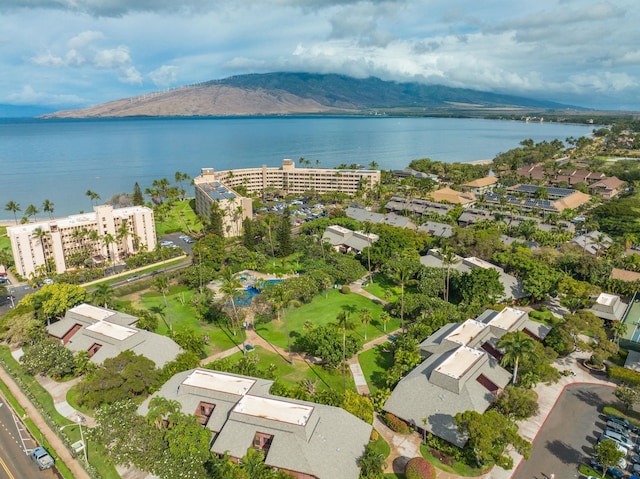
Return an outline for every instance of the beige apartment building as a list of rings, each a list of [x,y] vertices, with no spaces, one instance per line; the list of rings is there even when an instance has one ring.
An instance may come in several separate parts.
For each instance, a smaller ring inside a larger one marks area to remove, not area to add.
[[[67,261],[72,254],[87,252],[96,264],[119,264],[128,256],[136,253],[143,249],[152,251],[156,246],[156,233],[153,212],[150,208],[139,206],[115,209],[110,205],[94,206],[94,212],[75,215],[63,218],[7,227],[7,233],[11,243],[17,273],[24,277],[41,274],[47,271],[47,262],[51,263],[51,273],[61,274],[68,269]]]
[[[203,168],[200,175],[194,179],[196,199],[196,212],[202,216],[208,216],[213,202],[217,201],[224,214],[225,236],[236,236],[240,234],[243,219],[252,217],[251,199],[243,197],[233,189],[242,185],[248,192],[257,193],[272,189],[283,195],[300,194],[313,190],[319,194],[336,191],[348,194],[353,194],[363,187],[371,188],[380,182],[380,170],[363,170],[312,168],[297,168],[294,160],[284,159],[281,167],[261,167],[220,171],[216,172],[213,168]]]

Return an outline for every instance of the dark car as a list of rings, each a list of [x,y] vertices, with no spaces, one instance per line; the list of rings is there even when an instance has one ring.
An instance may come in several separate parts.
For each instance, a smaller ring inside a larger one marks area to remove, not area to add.
[[[617,468],[610,466],[607,469],[607,474],[608,474],[615,479],[621,479],[624,475],[623,471]],[[593,469],[598,471],[602,471],[602,467],[599,463],[598,464],[594,458],[590,458],[590,465]]]
[[[619,424],[636,433],[638,432],[638,427],[637,427],[629,421],[627,419],[617,416],[610,414],[606,416],[608,422],[609,421],[614,422]]]

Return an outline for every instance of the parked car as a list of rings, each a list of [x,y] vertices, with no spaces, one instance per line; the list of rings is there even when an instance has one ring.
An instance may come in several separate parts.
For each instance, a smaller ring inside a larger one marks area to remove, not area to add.
[[[610,466],[607,469],[607,473],[615,479],[620,479],[624,476],[624,472],[621,470],[617,468]],[[590,460],[590,465],[594,470],[598,471],[602,471],[602,466],[598,463],[592,458]]]
[[[610,439],[628,449],[633,449],[635,446],[634,442],[620,434],[615,431],[608,429],[607,428],[601,437],[601,439]]]
[[[630,458],[631,462],[635,464],[640,463],[640,455],[631,455]]]
[[[629,421],[627,419],[617,416],[610,414],[606,416],[607,420],[607,421],[611,421],[616,422],[622,425],[633,432],[636,433],[638,432],[638,427],[637,427]]]
[[[608,421],[606,424],[606,429],[609,429],[618,433],[627,438],[631,437],[630,436],[630,430],[626,428],[626,427],[619,423],[614,421]]]
[[[54,463],[54,460],[45,448],[41,446],[38,446],[31,451],[30,456],[32,459],[38,466],[40,470],[44,470],[53,467]]]

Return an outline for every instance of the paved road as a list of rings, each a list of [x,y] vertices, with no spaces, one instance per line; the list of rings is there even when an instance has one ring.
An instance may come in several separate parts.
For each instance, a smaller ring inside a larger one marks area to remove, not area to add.
[[[570,479],[579,477],[578,468],[579,464],[587,460],[604,423],[598,412],[604,404],[614,402],[615,398],[613,394],[614,388],[600,385],[580,384],[567,386],[533,443],[530,460],[522,462],[512,479],[547,479],[552,472],[556,479]]]
[[[37,445],[33,440],[20,420],[14,416],[13,412],[10,408],[4,401],[0,399],[0,479],[51,479],[60,477],[55,469],[56,468],[44,471],[39,471],[38,467],[32,462],[27,454],[28,451]]]

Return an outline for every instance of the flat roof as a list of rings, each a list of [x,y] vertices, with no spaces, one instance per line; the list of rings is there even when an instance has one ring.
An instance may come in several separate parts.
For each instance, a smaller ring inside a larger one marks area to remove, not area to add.
[[[252,379],[234,376],[206,370],[195,370],[181,383],[183,384],[210,390],[239,395],[245,395],[256,381]]]
[[[479,258],[475,257],[466,257],[468,258],[464,258],[464,262],[470,263],[472,265],[486,269],[497,269],[496,265],[493,264]]]
[[[596,301],[599,304],[609,306],[613,304],[620,299],[619,298],[619,297],[615,295],[606,293],[601,293],[598,297]]]
[[[513,326],[526,312],[524,311],[509,307],[506,307],[490,320],[488,324],[492,325],[504,330],[510,330]]]
[[[447,340],[462,345],[466,345],[480,332],[486,327],[486,325],[473,319],[469,319],[462,323],[444,338]]]
[[[296,425],[305,426],[314,408],[310,406],[285,401],[254,396],[246,395],[235,406],[232,411],[238,413],[287,423]]]
[[[102,321],[117,314],[115,311],[107,310],[103,308],[98,307],[88,304],[84,303],[70,309],[69,312],[75,313],[94,320],[98,321]]]
[[[457,379],[461,378],[472,366],[486,354],[482,351],[465,346],[461,346],[457,350],[435,369],[435,371],[450,377]]]
[[[110,338],[122,341],[129,338],[137,333],[137,331],[131,328],[130,328],[106,321],[99,321],[91,325],[86,328],[87,330],[101,334]]]

